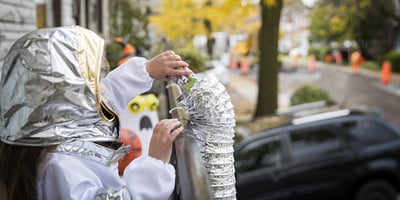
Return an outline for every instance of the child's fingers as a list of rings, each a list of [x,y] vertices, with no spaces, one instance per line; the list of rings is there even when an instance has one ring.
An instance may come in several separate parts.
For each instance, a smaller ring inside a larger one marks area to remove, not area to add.
[[[171,134],[170,134],[172,138],[172,140],[176,140],[175,139],[179,134],[183,132],[183,130],[184,130],[182,126],[179,126],[181,127],[174,129],[175,130],[171,131]]]

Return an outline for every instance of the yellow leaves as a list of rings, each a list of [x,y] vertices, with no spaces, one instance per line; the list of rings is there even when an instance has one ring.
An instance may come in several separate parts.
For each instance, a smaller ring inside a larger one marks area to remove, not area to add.
[[[367,7],[371,4],[371,0],[363,0],[359,2],[359,6],[362,10],[363,9]]]
[[[207,34],[207,31],[204,25],[204,20],[208,19],[211,23],[212,32],[223,31],[231,31],[236,32],[245,27],[244,24],[246,19],[257,14],[259,10],[257,6],[259,4],[249,4],[246,6],[241,6],[240,1],[236,0],[212,0],[210,5],[206,3],[210,0],[163,0],[161,6],[158,10],[158,14],[151,16],[150,21],[151,25],[155,25],[160,35],[165,35],[172,41],[183,38],[190,38],[195,35],[202,34]]]
[[[357,32],[359,32],[360,24],[361,21],[368,21],[366,9],[371,6],[372,0],[349,0],[341,4],[327,3],[319,7],[315,7],[312,11],[311,19],[312,19],[310,27],[312,35],[316,40],[337,41],[347,40],[352,39],[357,36]]]
[[[268,7],[274,7],[276,4],[276,0],[264,0],[264,4]]]
[[[336,15],[332,17],[330,21],[330,26],[332,34],[333,33],[340,33],[344,31],[346,24],[344,20],[339,17],[339,16]]]
[[[191,37],[196,27],[194,23],[196,20],[195,16],[191,15],[193,7],[196,5],[190,0],[175,1],[171,0],[162,0],[162,7],[160,10],[163,14],[154,15],[150,17],[150,24],[156,24],[158,28],[159,34],[167,36],[170,40],[174,41],[180,39],[180,38]]]
[[[332,17],[330,21],[331,25],[331,26],[335,26],[339,25],[341,21],[340,17],[336,15],[337,16]]]

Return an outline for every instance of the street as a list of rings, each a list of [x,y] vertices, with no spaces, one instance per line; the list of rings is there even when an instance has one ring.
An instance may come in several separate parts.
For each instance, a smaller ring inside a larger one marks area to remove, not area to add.
[[[383,85],[380,81],[379,72],[374,72],[367,70],[363,70],[358,74],[352,73],[351,68],[332,64],[318,63],[316,72],[312,73],[308,72],[307,68],[304,64],[292,73],[280,72],[280,84],[284,87],[287,85],[294,84],[298,86],[307,82],[313,83],[316,86],[325,89],[334,99],[338,104],[349,105],[357,105],[364,106],[373,111],[381,113],[383,117],[400,127],[400,108],[399,104],[400,100],[400,84],[396,78],[389,85]]]
[[[338,104],[351,105],[359,105],[380,113],[386,119],[400,127],[400,107],[398,102],[400,102],[400,84],[398,76],[392,78],[393,80],[387,86],[380,83],[379,72],[372,72],[368,70],[362,69],[359,74],[353,74],[350,67],[339,66],[317,62],[316,69],[314,73],[309,72],[307,68],[307,62],[300,62],[297,68],[292,68],[289,62],[284,62],[283,67],[279,74],[279,85],[278,104],[280,109],[285,108],[290,106],[290,97],[295,90],[304,84],[311,83],[326,90]],[[245,121],[250,119],[254,111],[257,97],[257,80],[258,76],[257,69],[252,69],[248,75],[241,75],[239,71],[234,71],[226,69],[227,72],[221,72],[216,76],[222,77],[231,96],[232,102],[235,106],[238,121]],[[229,78],[226,78],[227,73]]]

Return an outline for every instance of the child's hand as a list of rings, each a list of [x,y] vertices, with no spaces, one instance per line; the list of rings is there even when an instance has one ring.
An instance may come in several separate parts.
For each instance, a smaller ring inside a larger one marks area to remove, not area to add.
[[[165,119],[158,122],[154,128],[152,137],[150,143],[149,152],[149,156],[161,160],[165,162],[169,162],[171,157],[172,149],[172,145],[175,139],[183,130],[182,124],[181,123],[178,119],[174,118],[175,119]]]
[[[178,69],[179,67],[188,66],[187,62],[182,61],[180,56],[176,54],[172,51],[166,51],[156,56],[149,60],[146,64],[146,68],[150,76],[154,79],[165,81],[169,79],[168,78],[167,76],[171,76],[188,75],[192,72]]]

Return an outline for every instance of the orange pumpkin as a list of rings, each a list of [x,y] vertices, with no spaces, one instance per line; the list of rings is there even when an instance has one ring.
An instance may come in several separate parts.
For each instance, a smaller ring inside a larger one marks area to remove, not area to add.
[[[127,146],[129,145],[130,147],[126,155],[120,161],[119,159],[118,170],[119,174],[122,175],[125,169],[129,164],[131,161],[140,156],[141,156],[142,150],[142,145],[139,137],[135,132],[128,129],[121,129],[120,134],[118,141],[119,142],[123,143],[123,146]]]

